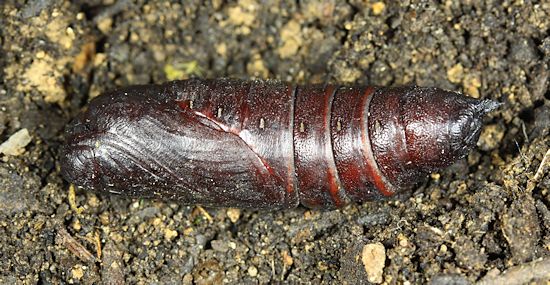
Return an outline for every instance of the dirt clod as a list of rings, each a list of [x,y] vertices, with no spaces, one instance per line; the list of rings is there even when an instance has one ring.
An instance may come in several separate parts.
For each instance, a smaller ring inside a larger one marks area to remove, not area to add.
[[[363,247],[361,260],[363,264],[368,277],[368,281],[377,284],[381,283],[383,280],[382,276],[386,258],[385,249],[382,243],[375,243],[373,244],[368,244]]]

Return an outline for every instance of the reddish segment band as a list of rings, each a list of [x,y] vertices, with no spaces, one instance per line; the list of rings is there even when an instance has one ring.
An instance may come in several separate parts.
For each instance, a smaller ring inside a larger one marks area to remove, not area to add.
[[[362,98],[361,109],[363,113],[361,117],[361,131],[362,151],[364,158],[363,160],[367,171],[367,175],[380,193],[385,196],[391,196],[396,193],[395,187],[387,180],[378,167],[378,164],[373,154],[370,136],[369,128],[370,108],[372,99],[377,95],[380,96],[379,92],[374,92],[373,88],[369,87]]]
[[[361,202],[375,199],[381,195],[386,196],[391,196],[395,192],[394,188],[380,171],[377,163],[372,152],[371,143],[368,131],[368,125],[370,102],[375,94],[375,88],[371,87],[341,87],[336,93],[333,105],[332,112],[331,132],[335,161],[342,184],[353,201]]]
[[[343,190],[335,163],[331,140],[331,125],[332,105],[337,87],[330,85],[298,86],[295,99],[294,130],[295,164],[301,203],[307,207],[313,208],[328,207],[339,207],[348,203],[349,199]]]
[[[333,104],[332,110],[331,131],[332,143],[336,166],[338,171],[341,182],[344,188],[353,201],[361,202],[371,200],[379,196],[379,192],[375,188],[375,182],[369,175],[369,170],[373,169],[365,162],[365,157],[363,154],[363,118],[366,118],[368,109],[365,109],[365,101],[373,94],[373,87],[340,87],[336,93]]]

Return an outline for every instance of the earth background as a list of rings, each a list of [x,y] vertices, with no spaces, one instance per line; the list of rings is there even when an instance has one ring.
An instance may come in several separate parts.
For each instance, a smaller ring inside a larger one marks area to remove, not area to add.
[[[530,1],[271,1],[239,0],[151,2],[122,0],[63,1],[59,0],[19,1],[7,0],[0,3],[0,143],[21,131],[23,142],[0,156],[0,284],[216,284],[223,283],[356,284],[381,283],[392,284],[497,284],[500,279],[514,285],[532,281],[542,284],[550,278],[550,151],[550,96],[549,87],[550,37],[550,2]],[[503,106],[489,115],[476,149],[448,169],[432,175],[415,190],[384,201],[354,204],[338,210],[318,211],[301,207],[294,210],[267,212],[247,210],[202,208],[165,202],[96,194],[82,190],[70,191],[69,184],[60,177],[58,155],[65,125],[94,97],[118,86],[155,83],[192,77],[272,78],[298,83],[332,83],[390,86],[408,85],[435,86],[501,102]],[[385,249],[369,255],[371,246]]]

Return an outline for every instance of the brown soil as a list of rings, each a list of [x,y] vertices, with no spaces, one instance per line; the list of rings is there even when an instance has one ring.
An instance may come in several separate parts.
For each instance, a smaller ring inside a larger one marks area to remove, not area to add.
[[[463,284],[504,280],[516,284],[549,279],[550,241],[550,106],[549,75],[550,53],[550,3],[533,1],[410,1],[272,1],[269,5],[256,0],[169,3],[122,0],[65,1],[57,0],[21,1],[9,0],[0,5],[0,143],[22,129],[27,129],[31,138],[10,155],[0,155],[0,284],[48,284],[71,283],[139,284],[284,283],[366,284],[371,281],[393,284]],[[118,86],[159,82],[192,77],[276,78],[297,83],[333,82],[378,85],[409,85],[436,86],[502,102],[503,106],[491,114],[476,149],[464,160],[431,177],[415,191],[387,201],[352,205],[333,211],[314,211],[303,208],[277,213],[230,209],[207,209],[170,203],[94,194],[81,190],[71,191],[59,173],[58,150],[63,140],[63,128],[92,97]],[[370,249],[385,258],[381,278],[365,270]]]

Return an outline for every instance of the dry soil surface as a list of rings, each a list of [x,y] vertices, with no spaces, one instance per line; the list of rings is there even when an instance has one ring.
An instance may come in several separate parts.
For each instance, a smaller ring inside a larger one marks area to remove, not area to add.
[[[124,284],[255,284],[259,283],[350,284],[384,283],[389,284],[484,284],[542,282],[550,278],[550,95],[549,91],[550,27],[550,1],[375,1],[363,0],[285,1],[271,0],[146,2],[139,0],[51,0],[23,1],[7,0],[0,4],[0,142],[6,142],[0,150],[0,284]],[[434,174],[415,190],[386,201],[350,205],[340,210],[322,211],[304,209],[270,212],[230,209],[214,209],[90,193],[83,190],[72,191],[59,174],[58,155],[65,125],[94,97],[107,90],[133,84],[157,83],[191,77],[275,78],[296,83],[334,82],[351,84],[435,86],[460,91],[473,97],[493,99],[504,104],[489,116],[477,147],[469,156],[444,171]]]

